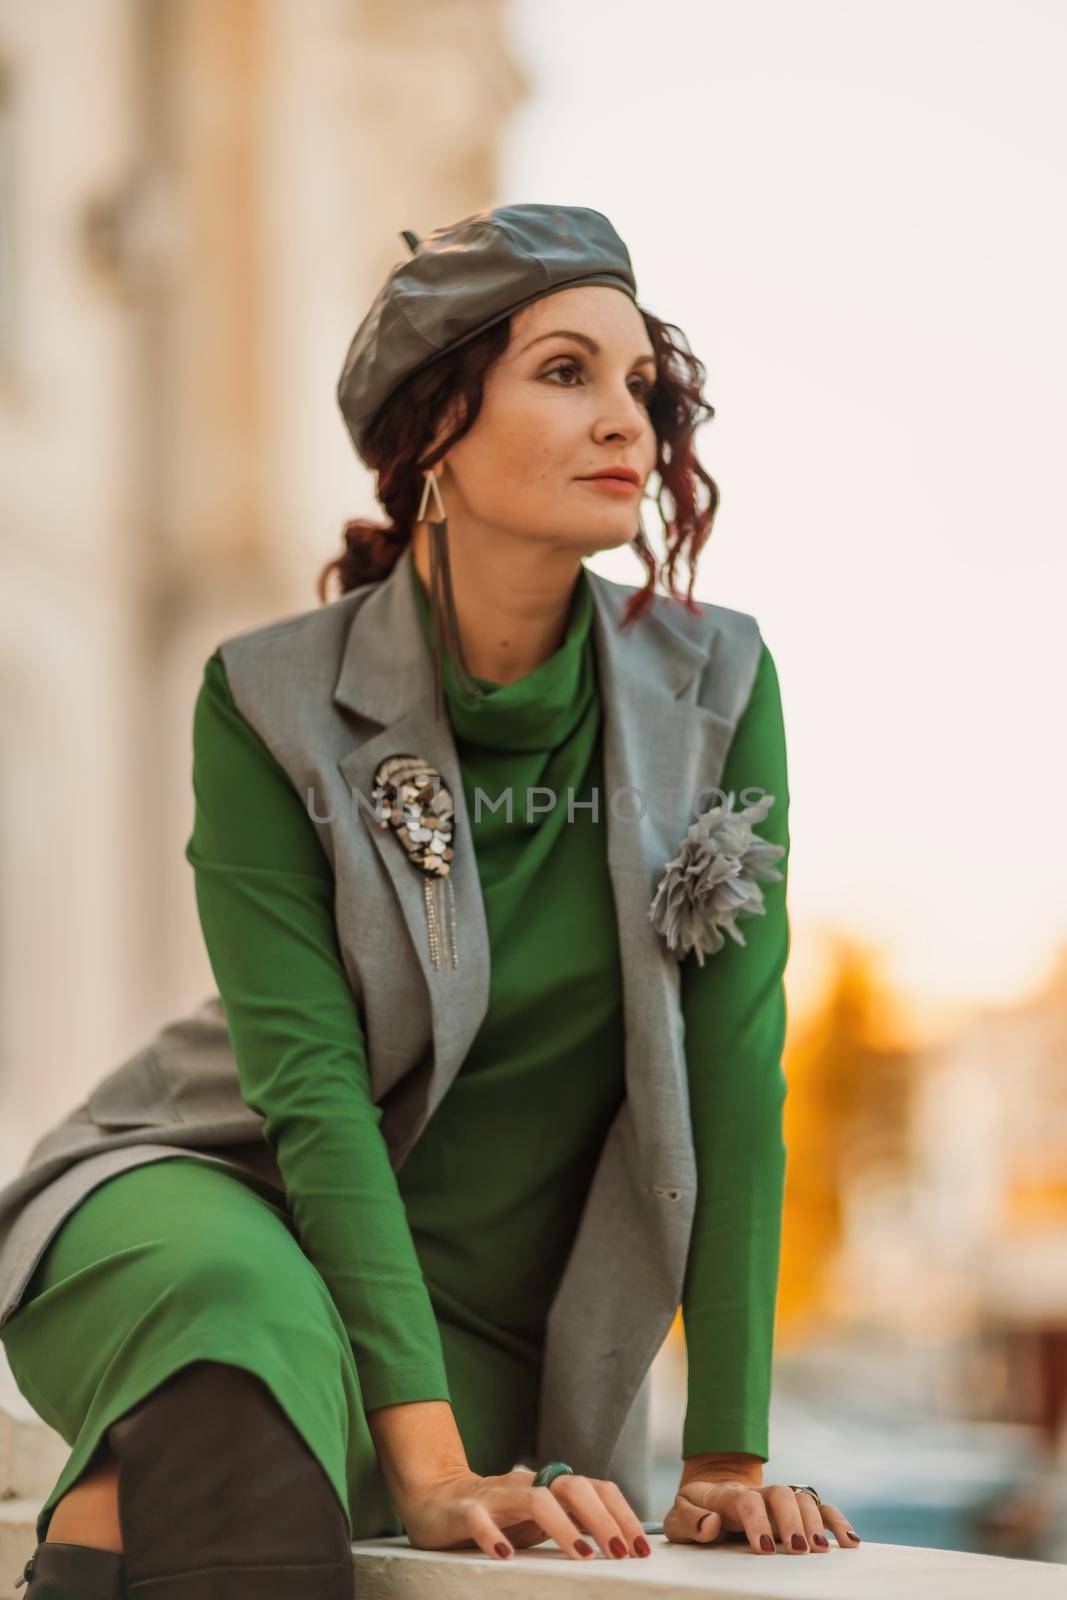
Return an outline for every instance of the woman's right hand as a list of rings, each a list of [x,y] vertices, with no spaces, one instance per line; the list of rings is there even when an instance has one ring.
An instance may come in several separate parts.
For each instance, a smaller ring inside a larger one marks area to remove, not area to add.
[[[550,1537],[569,1558],[590,1559],[595,1549],[580,1535],[589,1532],[610,1560],[630,1555],[647,1556],[652,1553],[640,1520],[615,1483],[575,1474],[557,1476],[549,1487],[531,1487],[535,1473],[524,1467],[500,1475],[480,1476],[467,1471],[448,1476],[396,1506],[410,1543],[416,1548],[444,1550],[474,1547],[502,1559]]]

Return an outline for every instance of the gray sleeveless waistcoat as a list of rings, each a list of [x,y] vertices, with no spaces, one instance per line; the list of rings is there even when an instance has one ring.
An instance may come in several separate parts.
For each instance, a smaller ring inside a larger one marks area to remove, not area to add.
[[[649,1518],[647,1473],[649,1372],[681,1302],[696,1188],[677,959],[647,919],[655,888],[694,817],[714,800],[700,791],[718,784],[736,724],[749,700],[762,648],[757,622],[747,613],[704,603],[697,617],[663,595],[625,632],[617,628],[631,588],[586,570],[595,602],[593,628],[603,715],[604,793],[599,797],[618,918],[624,998],[626,1095],[605,1140],[577,1232],[547,1321],[535,1463],[562,1458],[578,1472],[616,1481],[641,1517]],[[220,647],[236,704],[304,797],[334,871],[339,945],[365,1028],[369,1074],[393,1168],[398,1170],[457,1073],[487,1011],[491,953],[458,757],[448,718],[435,720],[432,659],[420,624],[408,546],[390,575],[321,607],[231,636]],[[193,1012],[169,1023],[35,1144],[20,1174],[0,1191],[0,1326],[13,1314],[36,1263],[66,1216],[99,1183],[128,1167],[192,1151],[282,1182],[257,1115],[244,1103],[219,996],[211,995]],[[373,825],[370,796],[377,764],[395,752],[416,754],[437,766],[455,803],[453,875],[459,966],[435,968],[429,956],[422,879],[391,832]]]

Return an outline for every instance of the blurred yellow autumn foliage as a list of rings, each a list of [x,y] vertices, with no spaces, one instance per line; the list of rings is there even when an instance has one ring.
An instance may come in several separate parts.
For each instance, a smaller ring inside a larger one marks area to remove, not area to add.
[[[908,1157],[907,1124],[917,1056],[907,1040],[874,955],[853,940],[843,936],[834,942],[828,982],[821,998],[804,1020],[790,1029],[784,1060],[788,1089],[785,1111],[785,1137],[788,1153],[776,1339],[784,1348],[826,1317],[826,1277],[841,1241],[844,1210],[842,1196],[851,1176],[858,1171],[889,1177],[906,1169]]]

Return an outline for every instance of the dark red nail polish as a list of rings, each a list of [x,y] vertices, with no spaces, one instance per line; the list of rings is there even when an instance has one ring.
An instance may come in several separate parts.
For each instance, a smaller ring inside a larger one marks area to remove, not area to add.
[[[651,1555],[651,1548],[648,1542],[643,1535],[638,1535],[634,1541],[635,1548],[639,1556],[644,1557]]]
[[[583,1557],[589,1556],[593,1554],[593,1548],[585,1539],[579,1539],[575,1541],[574,1549]]]
[[[852,1529],[848,1529],[847,1531],[850,1538],[854,1539],[856,1542],[860,1542],[860,1536],[857,1534]]]
[[[817,1546],[828,1548],[828,1542],[824,1535],[817,1534],[812,1537],[814,1542]]]
[[[628,1552],[625,1544],[621,1538],[617,1536],[612,1536],[609,1541],[609,1549],[616,1558],[621,1558],[627,1556]]]
[[[791,1544],[793,1548],[799,1550],[808,1548],[806,1539],[803,1534],[796,1532],[792,1536]]]
[[[502,1542],[497,1542],[494,1546],[495,1551],[500,1558],[505,1558],[511,1555],[510,1548]]]
[[[775,1541],[767,1534],[760,1535],[760,1545],[763,1550],[768,1551],[773,1551],[775,1547]]]

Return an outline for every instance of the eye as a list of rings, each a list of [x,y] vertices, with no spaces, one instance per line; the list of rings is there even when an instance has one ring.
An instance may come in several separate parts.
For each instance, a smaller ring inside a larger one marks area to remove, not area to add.
[[[582,369],[580,363],[572,357],[567,359],[546,370],[543,376],[547,378],[553,374],[565,371],[580,373]],[[634,381],[638,384],[637,397],[643,404],[648,404],[655,388],[654,384],[650,383],[639,375],[635,375]],[[559,386],[566,387],[575,387],[568,383]]]
[[[555,373],[568,371],[571,372],[576,372],[580,371],[579,364],[572,360],[559,363],[545,372],[544,376],[548,377]],[[562,385],[568,387],[573,385]]]

